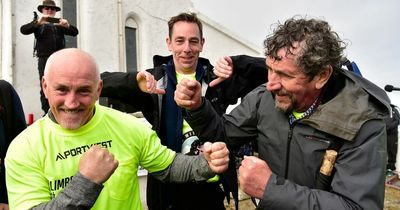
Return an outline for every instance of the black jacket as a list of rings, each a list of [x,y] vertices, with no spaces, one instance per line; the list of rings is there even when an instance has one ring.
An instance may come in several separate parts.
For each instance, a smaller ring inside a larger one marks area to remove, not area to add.
[[[398,149],[398,128],[400,121],[400,115],[398,110],[396,106],[392,104],[391,106],[392,108],[392,116],[386,119],[387,142],[388,161],[387,168],[388,169],[392,170],[396,170],[396,161]]]
[[[391,103],[392,111],[392,116],[386,119],[386,125],[388,134],[390,133],[394,133],[395,130],[397,130],[400,123],[400,115],[398,110],[396,106],[392,104]]]
[[[265,58],[252,57],[244,55],[231,56],[234,67],[234,71],[232,77],[215,87],[209,88],[207,84],[217,77],[213,73],[213,67],[207,59],[199,58],[199,62],[204,63],[205,72],[201,83],[206,85],[207,90],[205,97],[211,101],[215,110],[221,115],[225,113],[227,107],[232,104],[236,103],[238,98],[242,98],[249,92],[261,84],[267,82],[267,72],[265,66]],[[136,79],[137,72],[105,72],[100,75],[103,82],[103,88],[101,94],[102,97],[107,97],[115,99],[132,106],[137,110],[141,111],[145,117],[152,125],[154,130],[160,132],[160,118],[162,114],[160,111],[161,104],[159,104],[163,97],[162,95],[152,95],[142,92],[139,88]],[[154,69],[147,69],[156,79],[160,81],[165,78],[165,64],[171,60],[172,56],[167,57],[157,55],[153,57]],[[166,84],[161,85],[165,87]]]
[[[242,55],[232,57],[235,69],[232,77],[215,87],[208,87],[209,82],[216,78],[212,71],[213,67],[207,59],[199,58],[199,62],[202,66],[204,70],[199,81],[202,85],[204,96],[211,101],[215,110],[221,115],[225,113],[227,107],[231,104],[235,104],[238,98],[243,97],[254,88],[261,84],[266,82],[267,76],[264,58],[255,58]],[[172,204],[172,209],[218,209],[217,206],[221,206],[224,197],[218,183],[209,183],[197,184],[193,183],[183,184],[170,184],[162,183],[148,175],[147,196],[147,202],[150,209],[165,209]],[[164,114],[162,110],[165,105],[165,97],[161,95],[143,93],[139,88],[136,79],[136,73],[106,72],[101,74],[103,82],[103,88],[101,96],[119,99],[121,101],[131,105],[142,112],[146,119],[152,124],[153,128],[160,137],[162,144],[167,145],[165,134],[162,130],[167,127],[162,119]],[[159,81],[158,86],[165,88],[167,79],[166,70],[166,64],[172,61],[172,56],[165,57],[159,56],[154,56],[153,60],[155,68],[147,70],[154,75],[155,79]],[[236,174],[232,174],[235,168],[232,164],[230,177],[220,181],[228,179],[230,183],[236,182]],[[237,196],[237,186],[231,186],[233,194]],[[178,128],[177,132],[183,132]],[[165,196],[160,198],[160,194]]]
[[[1,161],[0,166],[0,203],[8,203],[7,195],[7,191],[5,183],[4,162],[5,155],[8,147],[11,142],[20,132],[26,128],[25,118],[21,102],[16,92],[13,87],[9,83],[4,80],[0,80],[0,157]]]
[[[65,48],[65,39],[64,35],[74,36],[78,36],[78,30],[75,26],[71,25],[67,28],[57,25],[50,23],[41,25],[41,26],[37,25],[37,21],[33,21],[22,26],[21,26],[20,30],[22,34],[27,35],[34,33],[36,41],[36,47],[35,45],[36,53],[37,57],[49,57],[53,53],[61,49]]]

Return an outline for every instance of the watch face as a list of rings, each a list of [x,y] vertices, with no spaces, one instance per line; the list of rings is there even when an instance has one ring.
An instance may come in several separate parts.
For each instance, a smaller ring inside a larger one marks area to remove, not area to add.
[[[183,142],[181,152],[182,154],[191,155],[199,155],[201,152],[201,143],[197,136],[192,136],[188,138]]]

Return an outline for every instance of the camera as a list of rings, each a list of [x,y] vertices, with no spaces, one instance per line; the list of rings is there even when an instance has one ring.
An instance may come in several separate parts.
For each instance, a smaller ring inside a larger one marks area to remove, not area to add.
[[[51,23],[59,23],[60,18],[48,17],[47,16],[46,20]]]

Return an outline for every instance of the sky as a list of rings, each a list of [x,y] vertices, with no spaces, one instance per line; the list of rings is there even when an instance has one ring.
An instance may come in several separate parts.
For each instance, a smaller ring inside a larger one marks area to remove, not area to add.
[[[263,41],[267,35],[271,34],[274,28],[274,24],[282,22],[291,17],[298,15],[302,17],[316,18],[326,20],[331,26],[347,44],[347,48],[345,54],[349,60],[354,61],[358,66],[363,76],[377,85],[382,88],[388,84],[392,85],[400,88],[400,1],[396,0],[384,0],[380,1],[372,0],[284,0],[277,1],[261,0],[193,0],[192,1],[196,10],[218,23],[224,26],[244,39],[250,41],[259,47],[263,47]],[[400,106],[400,91],[393,91],[388,94],[393,104]]]

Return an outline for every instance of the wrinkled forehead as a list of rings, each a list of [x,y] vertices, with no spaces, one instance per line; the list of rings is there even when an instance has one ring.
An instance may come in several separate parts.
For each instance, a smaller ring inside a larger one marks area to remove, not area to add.
[[[289,60],[293,62],[296,62],[296,60],[298,57],[298,50],[294,49],[295,48],[290,49],[286,48],[281,48],[277,53],[277,58],[274,56],[270,55],[266,57],[266,61],[265,61],[267,65],[273,63],[278,62],[284,60]]]

